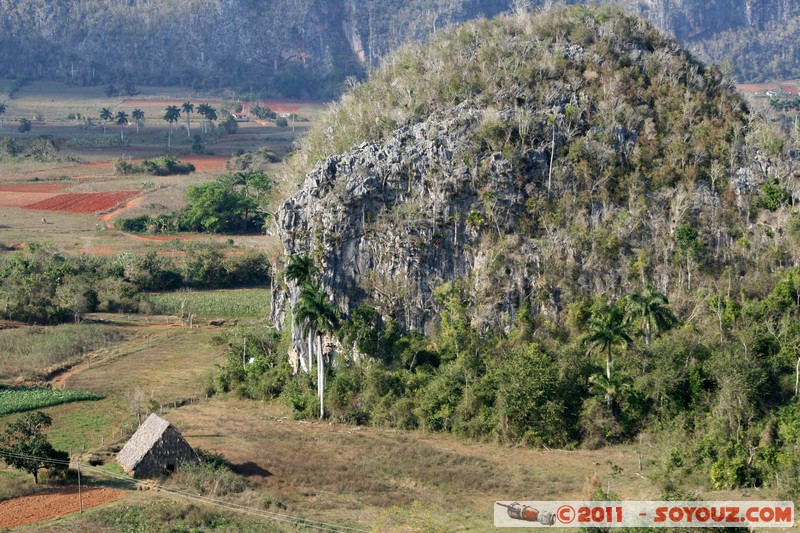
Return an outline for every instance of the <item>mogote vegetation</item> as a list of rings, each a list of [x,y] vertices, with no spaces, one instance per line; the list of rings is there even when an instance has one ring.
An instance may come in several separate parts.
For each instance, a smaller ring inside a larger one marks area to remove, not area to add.
[[[32,71],[0,83],[0,299],[0,478],[0,528],[49,526],[51,531],[196,529],[230,531],[491,531],[493,502],[576,500],[784,500],[800,499],[800,234],[797,114],[789,82],[781,83],[780,105],[739,93],[729,65],[706,64],[649,21],[615,7],[560,6],[537,11],[517,1],[510,13],[443,28],[483,10],[493,15],[508,7],[485,2],[437,5],[427,21],[416,8],[398,9],[397,20],[432,22],[404,30],[426,42],[411,42],[383,57],[390,45],[376,41],[378,5],[353,3],[347,16],[367,23],[346,31],[347,42],[327,49],[328,59],[309,56],[324,40],[303,47],[305,33],[290,33],[293,53],[241,77],[250,88],[202,78],[200,64],[175,74],[178,87],[134,86],[136,58],[94,84],[77,54],[72,79],[59,85]],[[152,412],[174,426],[202,460],[175,466],[141,485],[124,475],[114,457]],[[80,474],[82,485],[116,488],[80,512],[65,504]],[[330,94],[347,71],[344,93],[331,104],[275,98]],[[24,521],[17,509],[31,510],[33,494],[45,502]],[[144,82],[161,82],[156,66],[142,73]],[[250,61],[236,54],[231,77]],[[314,79],[326,82],[315,92],[300,87]],[[349,49],[365,57],[335,63]],[[658,20],[684,39],[673,20]],[[516,503],[507,515],[530,512]]]

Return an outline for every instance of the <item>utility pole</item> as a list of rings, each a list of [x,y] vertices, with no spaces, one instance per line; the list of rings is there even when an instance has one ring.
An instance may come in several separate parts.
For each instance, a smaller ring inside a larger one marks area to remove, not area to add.
[[[79,499],[79,508],[81,514],[83,511],[82,501],[81,480],[81,473],[80,458],[78,458],[78,477]]]

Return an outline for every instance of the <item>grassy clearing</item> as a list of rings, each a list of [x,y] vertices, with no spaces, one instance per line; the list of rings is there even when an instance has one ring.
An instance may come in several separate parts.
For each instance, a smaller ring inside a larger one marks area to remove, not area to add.
[[[151,399],[166,406],[173,402],[203,395],[203,379],[213,364],[222,360],[220,349],[210,344],[214,332],[210,330],[155,325],[144,329],[135,341],[119,347],[112,356],[91,365],[65,380],[65,387],[112,395],[122,399],[132,396],[138,388],[142,391],[146,399]]]
[[[661,493],[653,484],[637,475],[636,449],[632,447],[619,447],[595,451],[549,451],[507,447],[491,443],[466,442],[446,434],[432,434],[291,421],[280,405],[223,399],[187,406],[171,413],[169,417],[192,445],[223,454],[233,465],[234,470],[246,476],[268,497],[284,503],[290,513],[312,513],[329,521],[352,522],[381,531],[489,531],[492,527],[492,505],[495,500],[520,499],[581,499],[587,478],[596,472],[604,486],[625,498],[657,497]]]
[[[202,531],[255,533],[267,531],[276,533],[300,531],[308,531],[247,515],[223,511],[215,507],[207,507],[188,501],[164,495],[155,496],[142,493],[128,495],[125,499],[107,505],[86,510],[83,514],[73,514],[52,522],[30,525],[19,530],[49,533],[62,533],[78,531],[91,531],[99,533],[166,531]]]
[[[34,493],[36,488],[30,476],[22,471],[8,468],[0,462],[0,501],[1,501]]]
[[[130,403],[123,397],[107,397],[99,401],[68,404],[48,408],[44,411],[53,419],[53,424],[48,432],[48,438],[55,448],[71,452],[96,449],[107,445],[111,442],[132,434],[135,429],[134,420],[130,407]]]
[[[0,386],[0,416],[68,403],[102,399],[100,395],[84,391],[40,388],[16,387],[8,387]]]
[[[159,313],[172,315],[185,316],[189,313],[193,313],[198,316],[208,318],[214,317],[229,318],[252,319],[266,318],[269,314],[271,297],[270,289],[239,289],[237,290],[185,291],[166,293],[152,294],[151,297]]]
[[[98,325],[82,324],[69,324],[49,327],[34,326],[0,330],[0,380],[27,379],[39,378],[56,368],[73,364],[91,351],[116,345],[126,338],[125,332],[119,328]]]

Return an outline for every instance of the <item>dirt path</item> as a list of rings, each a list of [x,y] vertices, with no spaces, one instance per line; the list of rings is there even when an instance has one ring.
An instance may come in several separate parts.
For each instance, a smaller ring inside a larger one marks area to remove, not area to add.
[[[0,502],[0,529],[13,528],[55,518],[80,511],[80,503],[77,487],[62,487],[45,490],[32,495],[15,498]],[[83,487],[82,492],[83,509],[90,508],[116,500],[124,496],[125,492],[121,490],[99,487]]]
[[[145,193],[119,204],[113,208],[102,214],[99,217],[105,224],[107,228],[112,228],[112,220],[125,211],[133,208],[139,205],[142,201],[146,192]]]
[[[124,213],[126,211],[136,207],[142,202],[146,194],[146,192],[124,203],[120,204],[99,216],[107,229],[114,229],[113,220]],[[194,234],[190,235],[179,235],[175,234],[165,235],[142,235],[126,232],[122,232],[127,236],[134,239],[145,241],[152,241],[165,242],[173,240],[186,241],[201,239],[215,239],[213,235]],[[218,241],[223,237],[216,236]]]

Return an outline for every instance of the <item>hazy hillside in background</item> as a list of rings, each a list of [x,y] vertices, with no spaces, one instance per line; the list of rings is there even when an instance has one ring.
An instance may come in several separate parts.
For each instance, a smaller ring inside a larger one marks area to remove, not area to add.
[[[339,93],[346,76],[363,75],[367,68],[409,39],[424,39],[441,28],[478,17],[490,17],[518,6],[536,8],[559,2],[495,0],[410,0],[388,3],[375,0],[276,0],[265,3],[248,0],[176,0],[168,3],[139,0],[121,3],[109,0],[50,2],[39,0],[0,0],[0,77],[60,79],[86,85],[131,83],[181,85],[209,88],[230,87],[279,95],[328,97]],[[793,0],[674,0],[611,0],[603,4],[617,4],[645,16],[699,53],[701,58],[719,63],[730,59],[734,76],[742,81],[796,77],[800,68],[796,63],[800,8]]]

